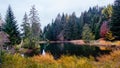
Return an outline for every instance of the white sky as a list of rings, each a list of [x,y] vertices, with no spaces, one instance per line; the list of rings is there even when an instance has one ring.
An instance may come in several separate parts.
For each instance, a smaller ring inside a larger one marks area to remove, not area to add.
[[[25,12],[27,12],[28,15],[30,10],[30,9],[32,5],[35,5],[37,10],[38,10],[39,15],[42,27],[42,28],[49,23],[51,23],[52,19],[56,19],[55,18],[59,12],[61,15],[64,11],[64,13],[72,14],[72,12],[75,12],[78,17],[80,16],[81,12],[86,11],[84,10],[88,10],[89,7],[92,7],[97,5],[100,6],[105,6],[109,4],[113,4],[114,0],[0,0],[0,12],[2,16],[3,20],[5,17],[6,11],[8,7],[9,3],[11,6],[15,16],[18,23],[21,24],[23,17]]]

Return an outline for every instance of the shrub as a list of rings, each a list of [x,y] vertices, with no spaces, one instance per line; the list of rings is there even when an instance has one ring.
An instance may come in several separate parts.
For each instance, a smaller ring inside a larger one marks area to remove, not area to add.
[[[25,68],[26,64],[25,58],[22,57],[18,54],[12,55],[8,54],[6,54],[2,56],[2,63],[3,61],[2,66],[4,68]]]
[[[47,64],[45,63],[52,64],[56,63],[56,62],[53,57],[52,55],[48,54],[45,55],[41,55],[33,56],[31,59],[36,62],[42,64],[40,63],[44,63]]]
[[[28,38],[24,39],[22,46],[24,48],[34,48],[35,47],[35,43]]]
[[[110,31],[106,33],[105,38],[106,39],[111,41],[115,39],[115,38],[112,33],[111,31]]]
[[[59,59],[58,62],[60,67],[63,68],[94,68],[96,66],[92,65],[92,61],[91,63],[90,60],[87,58],[83,57],[69,56],[61,56],[63,57]]]
[[[54,60],[53,56],[49,54],[43,55],[39,55],[27,58],[20,56],[22,55],[16,54],[13,55],[9,54],[3,54],[2,57],[2,68],[120,68],[120,62],[119,64],[120,58],[120,50],[116,50],[118,51],[114,51],[109,54],[111,55],[105,55],[98,58],[97,57],[98,61],[97,63],[94,58],[90,56],[89,58],[84,57],[70,56],[63,56],[59,59],[58,60]]]
[[[112,52],[111,51],[110,55],[103,55],[97,59],[101,62],[106,61],[110,61],[110,60],[114,61],[118,61],[119,60],[120,62],[120,50],[117,50]]]

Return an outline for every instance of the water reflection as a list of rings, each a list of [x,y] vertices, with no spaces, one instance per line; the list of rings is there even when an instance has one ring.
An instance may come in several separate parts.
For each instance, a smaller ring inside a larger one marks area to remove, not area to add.
[[[43,48],[42,55],[46,56],[44,55],[46,54],[44,49]]]
[[[109,51],[104,51],[100,50],[100,48],[95,46],[91,46],[83,45],[85,46],[70,44],[72,43],[53,43],[49,44],[45,44],[41,46],[42,51],[43,51],[46,50],[44,51],[50,53],[56,58],[58,58],[62,55],[70,55],[83,56],[89,57],[90,56],[94,56],[94,57],[98,56],[103,53],[109,53]],[[44,52],[40,52],[42,53]]]

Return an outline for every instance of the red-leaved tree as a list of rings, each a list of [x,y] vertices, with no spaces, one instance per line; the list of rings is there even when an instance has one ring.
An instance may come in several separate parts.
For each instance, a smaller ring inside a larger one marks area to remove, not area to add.
[[[108,23],[107,21],[104,21],[101,26],[100,31],[100,35],[103,39],[104,38],[106,34],[109,30]]]

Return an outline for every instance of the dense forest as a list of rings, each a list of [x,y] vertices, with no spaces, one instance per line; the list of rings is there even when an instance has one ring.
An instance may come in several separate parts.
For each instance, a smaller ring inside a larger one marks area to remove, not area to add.
[[[108,40],[113,40],[106,34],[109,33],[110,29],[109,25],[111,20],[112,12],[112,5],[108,5],[107,7],[100,7],[96,6],[91,8],[90,7],[88,11],[82,12],[80,17],[76,17],[75,12],[72,13],[72,15],[65,14],[63,13],[62,15],[58,14],[55,20],[51,20],[53,21],[45,27],[43,33],[43,37],[49,40],[55,40],[53,41],[59,40],[63,40],[61,41],[68,40],[74,40],[78,39],[89,40],[96,40],[102,38],[104,38]]]

